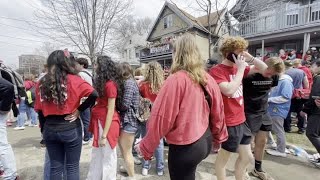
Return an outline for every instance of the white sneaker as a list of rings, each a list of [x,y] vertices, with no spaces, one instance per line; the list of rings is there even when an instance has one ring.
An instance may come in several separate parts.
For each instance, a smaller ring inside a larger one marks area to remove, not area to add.
[[[144,176],[148,176],[148,172],[149,170],[145,168],[142,168],[142,175]]]
[[[85,145],[89,144],[89,141],[82,141],[82,144]]]
[[[24,130],[26,128],[24,127],[15,127],[14,130]]]
[[[23,124],[26,126],[31,126],[31,121],[27,121]]]
[[[283,153],[276,150],[266,150],[267,153],[274,156],[282,157],[286,157],[288,155],[285,153]]]
[[[164,175],[164,171],[162,170],[163,171],[158,171],[157,174],[159,176],[163,176]]]
[[[125,167],[124,166],[120,166],[119,169],[120,172],[123,173],[127,173],[127,171]]]
[[[277,144],[275,143],[271,143],[273,144],[268,144],[266,145],[266,149],[272,149],[276,150],[277,146]]]
[[[141,165],[142,163],[142,162],[139,158],[135,157],[134,158],[134,164],[137,165]]]

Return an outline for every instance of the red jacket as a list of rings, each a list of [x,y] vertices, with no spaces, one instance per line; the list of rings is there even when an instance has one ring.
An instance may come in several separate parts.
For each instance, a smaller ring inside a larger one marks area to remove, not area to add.
[[[311,72],[309,68],[304,66],[300,66],[302,67],[297,68],[303,70],[305,73],[307,77],[309,84],[309,89],[311,89],[313,82],[313,77]]]
[[[168,143],[178,145],[186,145],[196,142],[205,132],[209,125],[209,113],[211,114],[210,118],[211,124],[211,132],[213,136],[213,142],[220,143],[226,141],[228,137],[228,134],[225,121],[223,101],[220,90],[216,82],[209,74],[205,74],[208,80],[206,88],[212,100],[212,106],[210,110],[208,104],[205,98],[204,93],[200,85],[194,83],[185,71],[180,71],[171,75],[170,75],[161,89],[153,105],[150,119],[147,124],[147,133],[140,144],[140,149],[145,159],[150,159],[158,145],[162,137],[165,136]]]

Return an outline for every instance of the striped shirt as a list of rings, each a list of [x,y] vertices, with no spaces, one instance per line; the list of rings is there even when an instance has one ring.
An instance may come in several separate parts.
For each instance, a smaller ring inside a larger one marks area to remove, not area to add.
[[[139,105],[140,101],[140,95],[139,90],[137,84],[134,79],[131,78],[125,81],[124,90],[123,103],[122,105],[126,111],[121,113],[121,126],[128,123],[129,124],[134,127],[138,127],[139,123],[137,118],[136,118],[135,114],[138,110]]]

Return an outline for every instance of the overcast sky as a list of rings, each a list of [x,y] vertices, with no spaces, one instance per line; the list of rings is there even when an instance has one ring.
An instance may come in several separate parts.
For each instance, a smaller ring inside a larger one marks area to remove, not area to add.
[[[49,41],[47,38],[37,34],[29,24],[35,22],[34,16],[34,12],[37,8],[41,7],[40,0],[0,0],[0,59],[4,61],[6,64],[14,67],[18,67],[18,56],[24,54],[34,54],[36,48],[39,48],[44,41]],[[133,9],[132,14],[136,16],[143,17],[147,16],[155,19],[160,11],[162,7],[166,0],[133,0],[132,10]],[[195,14],[196,12],[192,7],[194,0],[172,0],[181,8],[187,10],[190,14]],[[219,5],[224,4],[226,0],[219,0]],[[231,0],[233,4],[237,0]]]

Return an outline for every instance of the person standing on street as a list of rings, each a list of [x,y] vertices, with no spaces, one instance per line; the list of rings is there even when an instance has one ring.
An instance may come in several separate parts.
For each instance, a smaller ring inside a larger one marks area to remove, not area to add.
[[[6,125],[6,121],[7,119],[13,103],[15,94],[14,93],[14,86],[8,81],[1,77],[0,80],[0,176],[5,180],[17,180],[18,178],[17,174],[16,163],[13,151],[11,146],[8,141],[7,134]]]
[[[313,84],[311,91],[310,98],[304,105],[302,112],[300,112],[301,116],[305,117],[307,114],[308,120],[307,128],[306,130],[306,134],[311,143],[313,144],[319,154],[320,154],[320,59],[318,59],[312,64],[311,69],[314,75]],[[320,158],[316,159],[313,159],[312,162],[313,163],[318,167],[320,167]]]
[[[46,142],[46,145],[50,160],[50,180],[61,180],[63,177],[69,180],[79,180],[80,178],[79,166],[82,144],[82,132],[81,123],[79,117],[80,113],[94,104],[98,95],[97,93],[90,84],[80,78],[75,70],[72,66],[70,56],[62,50],[56,50],[50,54],[47,60],[48,72],[40,81],[37,85],[36,90],[36,99],[35,108],[38,112],[43,113],[45,120],[44,131],[43,135]],[[83,102],[80,106],[80,100],[84,97],[89,97]],[[66,168],[66,174],[63,174],[64,168]]]
[[[141,82],[139,87],[140,93],[142,97],[147,99],[150,100],[151,104],[153,104],[164,82],[164,72],[161,66],[158,62],[154,61],[149,63],[148,63],[145,68],[144,73],[145,80]],[[157,174],[158,176],[162,176],[164,172],[164,147],[163,138],[162,140],[161,138],[160,143],[155,152]],[[143,162],[142,175],[146,176],[148,173],[151,167],[151,161],[146,160]],[[146,134],[146,122],[142,122],[140,126],[141,132],[141,137],[143,138]]]
[[[297,114],[298,121],[297,125],[299,130],[298,131],[299,134],[303,134],[305,131],[305,118],[300,116],[299,112],[302,110],[303,105],[306,101],[305,100],[298,97],[292,97],[290,111],[284,123],[284,128],[286,132],[291,132],[291,121],[292,123],[291,116],[291,112],[296,112]],[[293,63],[289,61],[288,60],[285,64],[287,69],[285,73],[291,77],[293,81],[293,85],[295,90],[302,89],[309,89],[309,84],[308,79],[306,75],[303,70],[295,68],[293,68]]]
[[[87,177],[87,180],[115,180],[117,175],[117,154],[116,147],[120,133],[120,116],[116,109],[116,101],[121,101],[122,83],[118,73],[119,73],[116,65],[109,56],[99,56],[94,66],[96,74],[94,86],[99,94],[99,98],[97,100],[97,104],[93,107],[91,115],[90,127],[89,129],[94,135],[91,160]]]
[[[217,180],[226,180],[226,165],[230,157],[231,153],[238,153],[239,156],[235,164],[235,174],[236,180],[242,180],[245,178],[247,165],[251,162],[253,162],[253,158],[250,146],[252,135],[247,123],[244,111],[243,89],[242,82],[243,78],[251,74],[260,73],[264,73],[268,66],[262,61],[254,57],[245,51],[248,46],[248,42],[241,37],[228,37],[221,43],[220,50],[224,58],[222,63],[212,68],[210,74],[217,82],[220,88],[222,94],[224,105],[224,112],[226,116],[226,122],[229,136],[227,141],[223,142],[221,145],[221,149],[218,153],[215,165]],[[253,66],[248,66],[247,62],[253,64]]]
[[[268,67],[264,72],[251,74],[243,79],[243,88],[244,106],[246,121],[254,137],[254,149],[255,167],[251,174],[263,180],[274,180],[269,174],[262,170],[262,161],[264,156],[265,146],[267,142],[267,138],[269,133],[272,129],[272,121],[267,109],[268,107],[268,96],[270,91],[272,87],[277,86],[279,78],[279,75],[285,71],[285,67],[284,63],[282,59],[277,57],[273,57],[266,60],[265,62]]]
[[[78,75],[92,86],[93,85],[92,78],[93,77],[91,73],[87,70],[89,65],[88,64],[88,60],[84,58],[77,58],[76,61],[75,67],[77,71],[79,71]],[[90,122],[90,114],[91,109],[89,108],[80,113],[80,117],[82,121],[83,125],[83,129],[84,135],[83,140],[83,144],[88,144],[90,139],[92,138],[92,135],[88,130]],[[85,99],[86,98],[82,99],[85,100]]]
[[[147,125],[147,134],[138,145],[135,146],[137,151],[146,160],[150,160],[159,144],[161,138],[165,137],[169,145],[168,165],[171,180],[195,180],[195,176],[197,165],[210,154],[212,143],[223,143],[228,137],[223,110],[223,102],[218,85],[210,75],[206,73],[204,66],[204,62],[200,54],[194,35],[186,33],[177,40],[174,45],[173,56],[173,63],[171,69],[171,74],[165,82],[159,93],[152,107],[151,115]]]

